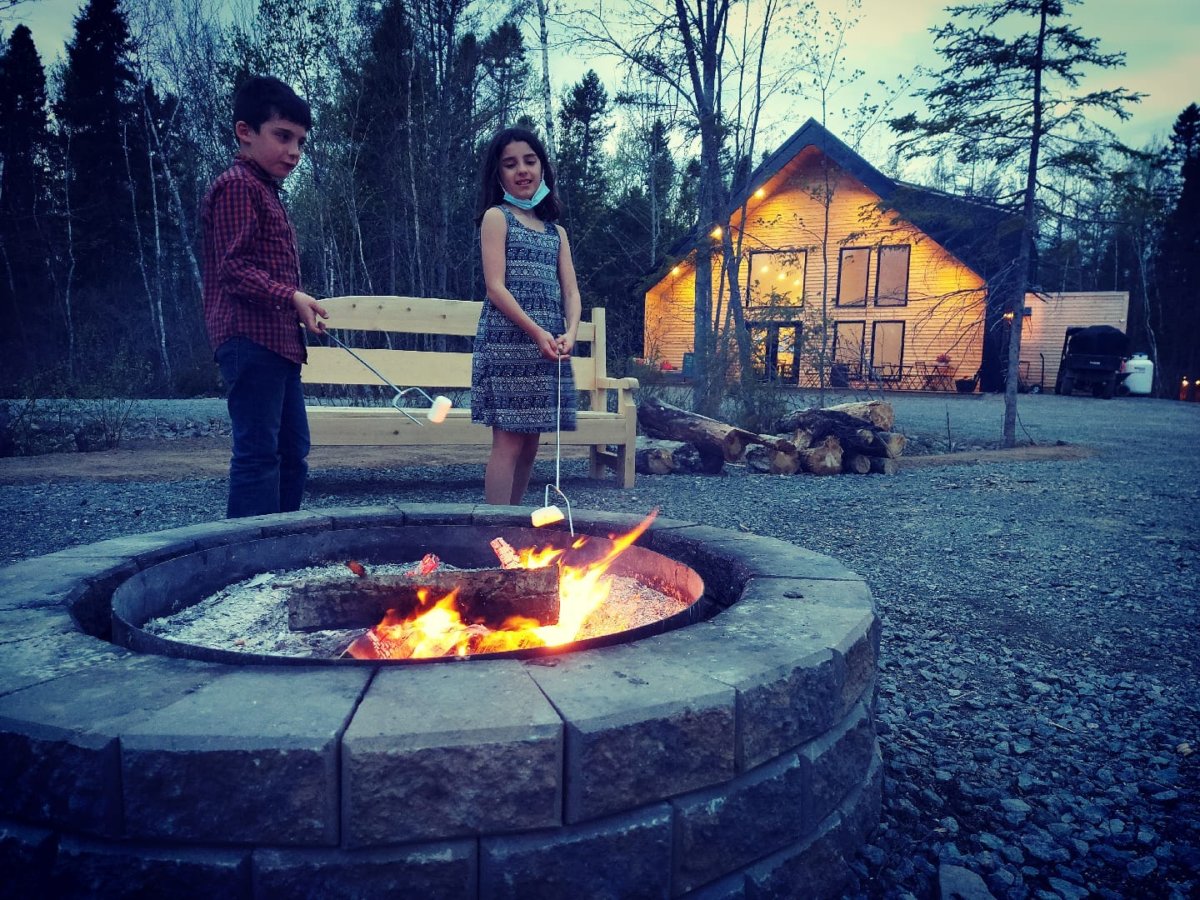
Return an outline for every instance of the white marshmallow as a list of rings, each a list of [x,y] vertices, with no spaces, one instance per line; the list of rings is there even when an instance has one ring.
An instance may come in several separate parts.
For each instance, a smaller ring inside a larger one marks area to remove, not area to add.
[[[440,423],[445,420],[449,411],[452,407],[452,401],[447,397],[440,395],[434,398],[433,403],[427,414],[428,420],[435,423]]]

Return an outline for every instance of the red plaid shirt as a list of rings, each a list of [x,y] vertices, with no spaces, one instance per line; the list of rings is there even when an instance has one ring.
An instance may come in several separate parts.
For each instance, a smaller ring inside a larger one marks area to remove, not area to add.
[[[304,339],[292,299],[300,284],[299,257],[295,233],[279,197],[280,185],[254,162],[240,156],[211,185],[203,201],[201,212],[203,236],[203,298],[206,324],[213,351],[231,337],[243,336],[294,362],[303,363],[307,357]]]

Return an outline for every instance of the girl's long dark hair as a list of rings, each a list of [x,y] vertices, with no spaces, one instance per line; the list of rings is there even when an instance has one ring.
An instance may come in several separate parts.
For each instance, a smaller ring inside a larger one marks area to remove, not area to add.
[[[504,148],[511,143],[523,141],[529,145],[538,157],[542,167],[544,181],[550,192],[532,211],[543,221],[557,220],[562,213],[556,190],[556,179],[553,167],[543,144],[536,134],[524,128],[512,127],[502,130],[493,137],[486,148],[481,165],[480,186],[477,208],[476,225],[480,224],[484,214],[488,209],[501,203],[503,198],[503,188],[500,181],[499,162]]]

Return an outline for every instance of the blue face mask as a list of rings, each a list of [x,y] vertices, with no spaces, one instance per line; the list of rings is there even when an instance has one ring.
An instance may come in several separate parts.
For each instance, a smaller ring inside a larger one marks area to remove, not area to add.
[[[533,210],[545,197],[549,195],[550,191],[543,179],[531,199],[527,200],[516,198],[506,191],[503,192],[503,200],[511,205],[523,210]]]

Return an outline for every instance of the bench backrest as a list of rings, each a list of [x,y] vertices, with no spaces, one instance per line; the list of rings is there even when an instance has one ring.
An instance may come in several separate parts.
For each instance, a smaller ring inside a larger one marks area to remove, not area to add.
[[[342,296],[321,301],[331,315],[328,322],[331,329],[474,337],[483,302],[392,296]],[[471,353],[355,348],[355,352],[396,385],[444,388],[469,388],[471,383]],[[379,378],[342,348],[332,345],[308,347],[308,363],[302,370],[303,381],[308,384],[379,385]],[[590,346],[590,356],[577,355],[586,347],[578,346],[571,362],[577,390],[594,391],[606,375],[606,344],[604,308],[591,310],[591,321],[580,321],[576,344]]]

